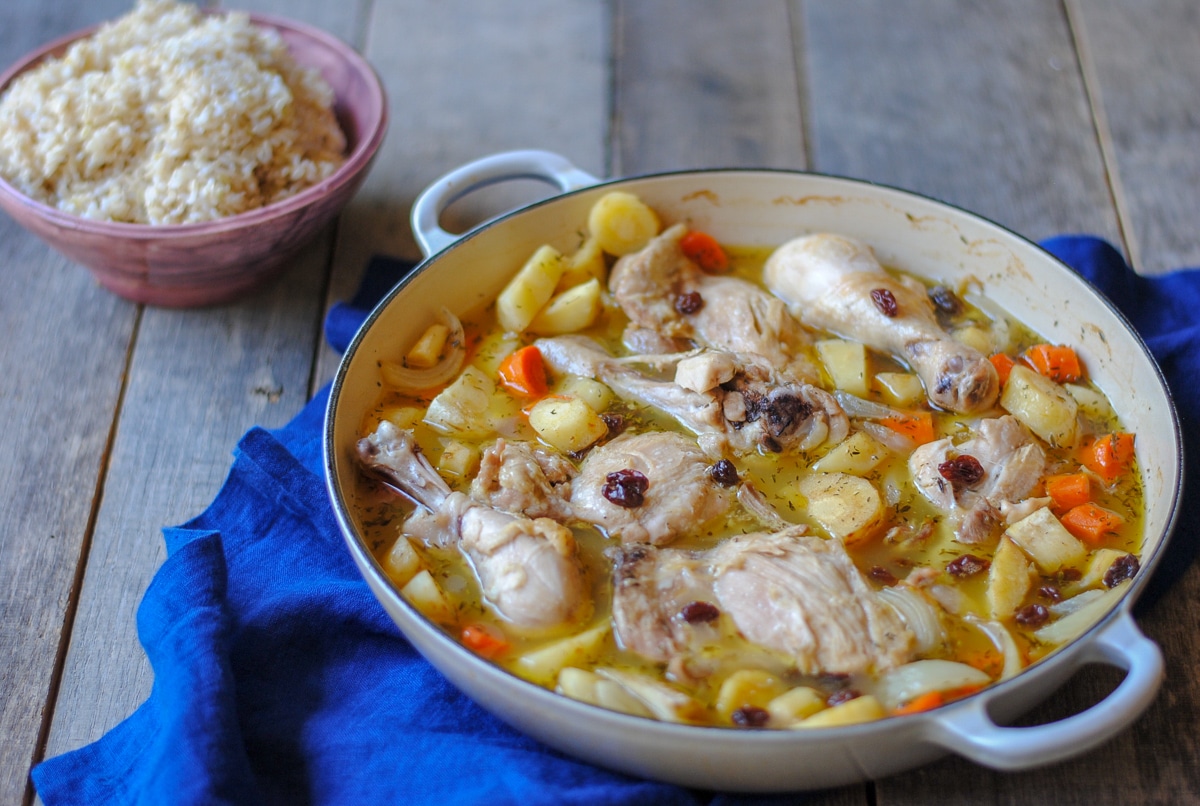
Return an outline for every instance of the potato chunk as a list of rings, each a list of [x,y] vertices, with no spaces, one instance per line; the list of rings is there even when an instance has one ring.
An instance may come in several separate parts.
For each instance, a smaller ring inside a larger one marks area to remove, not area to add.
[[[614,398],[614,394],[608,386],[601,382],[594,379],[576,375],[565,375],[555,386],[554,390],[555,394],[565,397],[576,398],[582,400],[595,412],[601,413],[608,409]]]
[[[718,692],[716,703],[717,714],[725,722],[731,721],[733,713],[743,708],[749,707],[766,709],[770,702],[787,691],[787,687],[779,678],[764,671],[755,669],[743,669],[734,672],[723,682]]]
[[[926,396],[923,384],[918,376],[910,373],[890,372],[880,372],[875,375],[874,384],[886,403],[893,406],[906,409],[914,408],[924,400]]]
[[[401,535],[395,542],[384,559],[383,568],[389,579],[396,585],[402,588],[422,569],[422,560],[405,535]]]
[[[805,686],[798,686],[776,697],[767,704],[766,709],[770,715],[771,726],[779,727],[790,726],[826,708],[826,697],[816,689]]]
[[[1043,440],[1055,446],[1072,446],[1076,443],[1078,403],[1063,387],[1054,381],[1021,364],[1016,364],[1012,369],[1005,385],[999,402],[1001,406]]]
[[[798,723],[793,727],[800,729],[819,727],[829,727],[854,724],[876,720],[886,716],[886,712],[877,698],[868,694],[847,701],[819,712]]]
[[[1031,558],[1044,573],[1053,574],[1065,566],[1072,566],[1082,561],[1087,554],[1087,547],[1069,532],[1048,508],[1042,508],[1009,526],[1005,534]]]
[[[868,397],[868,373],[866,348],[862,343],[837,339],[827,339],[816,342],[815,348],[836,388],[858,397]]]
[[[813,469],[820,472],[835,473],[846,473],[858,476],[864,476],[880,464],[888,454],[887,449],[865,432],[860,431],[851,435],[836,446],[813,465]]]
[[[518,675],[541,685],[550,685],[559,675],[560,671],[569,666],[585,665],[596,660],[604,648],[611,634],[611,626],[607,620],[574,635],[564,638],[522,655],[516,659],[514,670]]]
[[[881,497],[872,483],[865,479],[844,473],[816,473],[802,478],[798,483],[799,492],[808,500],[807,510],[809,515],[833,537],[850,546],[866,541],[873,537],[884,522],[884,509]]]
[[[594,323],[601,309],[601,290],[599,281],[594,278],[584,283],[573,287],[551,298],[547,304],[540,310],[527,327],[528,332],[544,335],[554,335],[578,332]]]
[[[540,246],[498,296],[496,302],[497,319],[505,329],[512,332],[522,332],[551,298],[565,268],[561,253],[547,245]]]
[[[636,716],[653,717],[651,711],[643,705],[641,701],[617,683],[599,676],[592,672],[574,667],[566,667],[559,673],[556,691],[565,696],[612,710]]]
[[[530,425],[541,439],[553,447],[565,453],[577,452],[593,444],[608,432],[606,422],[582,399],[555,396],[543,398],[532,407],[529,414]]]
[[[607,270],[603,251],[595,237],[589,237],[579,249],[571,255],[564,258],[564,271],[559,281],[556,292],[560,292],[594,279],[603,282],[606,276]]]
[[[429,619],[443,625],[453,624],[455,617],[455,609],[428,570],[420,570],[401,589],[402,596],[419,611]]]
[[[636,195],[621,191],[611,191],[600,198],[591,208],[588,219],[588,229],[604,252],[616,256],[620,256],[638,251],[660,232],[660,224],[657,214]]]
[[[1033,569],[1024,552],[1009,537],[1002,537],[994,554],[989,571],[987,598],[992,617],[998,619],[1006,619],[1012,616],[1021,605],[1033,583]]]

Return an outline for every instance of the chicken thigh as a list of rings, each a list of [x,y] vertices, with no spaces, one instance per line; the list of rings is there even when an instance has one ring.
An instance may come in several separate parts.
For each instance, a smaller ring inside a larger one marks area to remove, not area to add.
[[[411,433],[383,420],[372,434],[358,441],[357,450],[362,465],[417,502],[426,512],[409,520],[424,538],[457,545],[469,560],[477,576],[486,602],[516,627],[528,631],[542,631],[584,618],[591,609],[585,594],[584,576],[571,530],[548,518],[532,519],[484,504],[462,493],[451,490],[420,451]]]
[[[925,290],[901,282],[884,270],[866,244],[836,235],[818,234],[795,239],[779,247],[764,265],[764,280],[768,288],[788,305],[792,313],[809,326],[841,334],[908,362],[923,381],[929,401],[941,408],[958,413],[972,413],[991,408],[999,393],[999,378],[991,362],[979,352],[954,340],[939,326]]]

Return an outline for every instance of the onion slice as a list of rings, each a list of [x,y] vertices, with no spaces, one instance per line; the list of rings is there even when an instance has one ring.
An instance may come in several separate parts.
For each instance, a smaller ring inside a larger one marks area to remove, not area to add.
[[[941,659],[927,659],[914,661],[891,670],[881,677],[875,691],[876,695],[889,710],[893,709],[922,695],[934,691],[947,691],[972,686],[983,686],[993,681],[986,673],[964,663]]]
[[[401,392],[413,394],[445,384],[454,378],[462,367],[465,360],[465,339],[463,327],[460,321],[449,309],[442,307],[439,312],[439,319],[449,330],[446,342],[445,353],[438,363],[428,368],[417,369],[405,366],[400,362],[383,361],[381,371],[384,382]]]
[[[882,588],[878,594],[880,598],[895,609],[905,623],[916,637],[916,649],[919,654],[925,654],[942,645],[946,640],[946,634],[937,609],[923,594],[907,586],[898,585]]]
[[[993,644],[1002,654],[1004,658],[1004,665],[1000,676],[1000,680],[1005,680],[1020,672],[1024,665],[1019,649],[1014,639],[1008,629],[998,622],[985,620],[969,613],[965,619],[975,626],[989,638]]]

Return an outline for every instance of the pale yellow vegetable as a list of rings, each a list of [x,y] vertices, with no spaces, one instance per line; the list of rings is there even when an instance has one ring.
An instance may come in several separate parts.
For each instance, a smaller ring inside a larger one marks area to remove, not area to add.
[[[595,412],[601,413],[608,409],[614,398],[614,393],[607,385],[594,379],[576,375],[564,375],[554,387],[554,393],[559,396],[576,398],[582,400]]]
[[[529,411],[529,423],[540,438],[548,444],[565,453],[577,452],[596,442],[607,433],[608,427],[600,415],[581,399],[555,396],[541,399]]]
[[[443,474],[464,479],[473,476],[475,470],[478,466],[480,458],[480,451],[478,447],[456,440],[452,440],[446,444],[441,455],[438,460],[437,467]]]
[[[491,333],[481,341],[472,358],[471,364],[479,369],[489,377],[494,378],[498,376],[499,366],[507,356],[522,346],[522,341],[517,335],[501,331]]]
[[[405,535],[401,535],[395,542],[384,559],[383,565],[385,573],[394,584],[402,588],[422,569],[422,560]]]
[[[405,366],[422,369],[432,367],[438,363],[450,332],[449,328],[445,324],[435,323],[428,328],[413,347],[409,351],[405,358]]]
[[[415,406],[400,406],[385,408],[380,414],[380,420],[386,420],[401,429],[410,429],[422,420],[425,415],[425,410]]]
[[[858,476],[864,476],[880,464],[888,454],[888,450],[868,434],[860,431],[852,434],[836,446],[813,465],[813,469],[819,472],[836,473],[846,473]]]
[[[972,325],[954,331],[952,335],[955,340],[964,345],[972,348],[984,356],[997,352],[991,333],[982,327]]]
[[[612,710],[636,716],[652,717],[651,711],[643,705],[641,701],[617,683],[599,676],[592,672],[574,667],[566,667],[559,673],[556,691],[565,696]]]
[[[1103,394],[1096,390],[1086,386],[1067,383],[1062,386],[1079,404],[1079,408],[1089,416],[1101,422],[1107,422],[1116,419],[1116,414],[1108,400]]]
[[[801,478],[798,483],[798,490],[807,500],[807,514],[833,537],[839,539],[848,546],[867,541],[877,533],[884,521],[884,509],[882,499],[871,481],[844,473],[816,473]]]
[[[964,663],[942,659],[920,659],[897,667],[883,674],[875,686],[874,693],[884,707],[890,710],[910,702],[920,696],[934,691],[943,692],[970,686],[984,686],[992,681],[986,673]]]
[[[661,227],[657,214],[636,195],[621,191],[611,191],[595,202],[589,212],[588,229],[603,251],[615,256],[620,256],[640,250],[659,233]]]
[[[812,687],[798,686],[774,698],[765,706],[770,716],[771,725],[777,727],[788,727],[826,708],[826,698],[822,693]]]
[[[606,278],[607,268],[603,252],[596,238],[590,236],[575,253],[564,258],[564,271],[559,281],[556,291],[560,292],[593,279],[603,282]]]
[[[1080,608],[1057,620],[1051,622],[1034,633],[1036,639],[1046,644],[1057,645],[1073,640],[1098,621],[1113,608],[1125,594],[1132,583],[1126,580],[1106,591]]]
[[[526,331],[542,335],[554,335],[578,332],[592,325],[596,320],[601,308],[601,288],[598,280],[592,279],[584,283],[573,287],[551,298],[527,326]]]
[[[496,301],[497,318],[503,328],[511,332],[522,332],[551,298],[564,270],[564,262],[560,252],[547,244],[539,247],[501,292]]]
[[[455,619],[455,609],[428,570],[420,570],[401,588],[401,593],[414,607],[431,620],[444,625],[452,624]]]
[[[495,382],[475,366],[468,366],[454,382],[448,386],[431,401],[425,416],[425,422],[440,430],[462,436],[485,437],[492,432],[489,415],[491,399],[496,393]]]
[[[819,356],[835,387],[858,397],[868,397],[868,375],[867,354],[865,346],[858,342],[835,339],[825,339],[817,342],[815,346]]]
[[[695,699],[683,692],[665,683],[646,675],[610,668],[596,668],[596,674],[618,684],[642,703],[657,720],[681,723],[699,723],[707,720],[706,709]]]
[[[1048,508],[1042,508],[1009,526],[1005,533],[1036,563],[1039,569],[1048,574],[1054,574],[1063,567],[1076,565],[1086,557],[1087,547],[1067,530]]]
[[[742,708],[751,707],[764,709],[774,699],[787,691],[787,686],[777,677],[763,670],[751,669],[743,669],[734,672],[722,682],[717,696],[715,705],[718,716],[724,721],[728,722],[734,712]]]
[[[868,694],[847,701],[819,712],[797,723],[792,727],[800,729],[841,726],[872,721],[882,718],[887,715],[882,705],[876,697]]]
[[[1055,446],[1072,446],[1076,443],[1078,403],[1063,387],[1054,381],[1021,364],[1016,364],[1012,368],[999,402],[1001,406],[1038,436]]]
[[[890,372],[879,372],[874,377],[874,384],[884,401],[890,405],[902,408],[914,408],[926,398],[923,384],[918,376],[910,373]]]
[[[1012,616],[1023,602],[1033,584],[1033,568],[1025,554],[1008,536],[1001,538],[992,559],[988,577],[987,598],[992,617],[998,619],[1006,619]]]
[[[1071,590],[1078,591],[1096,587],[1102,585],[1104,577],[1115,562],[1124,557],[1129,556],[1128,552],[1109,548],[1102,548],[1095,551],[1089,559],[1083,576],[1075,583],[1071,584]]]
[[[611,627],[607,620],[574,635],[555,641],[520,656],[515,660],[513,671],[522,677],[540,685],[549,686],[555,681],[561,670],[568,666],[585,666],[595,661],[603,651],[610,639]]]

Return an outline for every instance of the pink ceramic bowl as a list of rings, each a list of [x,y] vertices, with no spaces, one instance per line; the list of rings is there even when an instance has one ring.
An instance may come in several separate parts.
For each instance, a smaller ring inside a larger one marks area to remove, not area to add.
[[[347,160],[332,176],[290,198],[256,210],[209,222],[180,225],[149,225],[97,221],[71,215],[31,199],[0,178],[0,205],[13,219],[62,254],[86,266],[106,289],[133,301],[170,307],[192,307],[228,301],[276,276],[300,250],[336,216],[362,184],[387,129],[386,97],[376,73],[356,51],[324,31],[279,18],[251,13],[253,23],[277,30],[298,62],[318,69],[335,93],[335,114],[347,138]],[[74,41],[92,34],[94,27],[61,38],[29,53],[0,76],[0,92],[19,74],[64,51]]]

